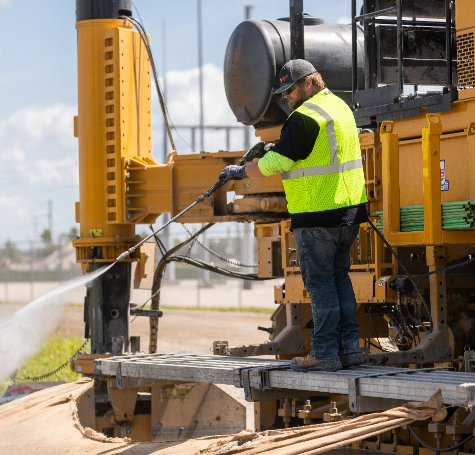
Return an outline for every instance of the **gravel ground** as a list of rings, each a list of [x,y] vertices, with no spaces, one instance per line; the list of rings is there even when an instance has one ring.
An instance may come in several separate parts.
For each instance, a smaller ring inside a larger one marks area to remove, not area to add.
[[[230,345],[262,343],[268,339],[268,334],[257,330],[257,326],[270,327],[270,314],[205,311],[195,311],[175,309],[170,310],[164,310],[164,314],[160,321],[158,340],[158,350],[162,353],[178,353],[209,354],[213,341],[228,341]],[[59,336],[84,336],[83,309],[78,306],[67,306],[60,324],[56,331]],[[132,336],[141,336],[141,350],[148,352],[149,323],[147,318],[137,318],[131,325],[130,332]]]

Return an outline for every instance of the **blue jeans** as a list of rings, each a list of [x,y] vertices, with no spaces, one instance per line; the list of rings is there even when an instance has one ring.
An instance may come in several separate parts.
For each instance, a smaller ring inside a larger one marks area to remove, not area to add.
[[[360,326],[356,323],[357,304],[351,281],[348,274],[350,267],[350,249],[358,233],[358,225],[335,228],[295,228],[293,231],[296,243],[301,272],[305,287],[311,297],[314,328],[311,333],[312,343],[311,355],[317,360],[339,360],[339,355],[360,352],[358,331]]]

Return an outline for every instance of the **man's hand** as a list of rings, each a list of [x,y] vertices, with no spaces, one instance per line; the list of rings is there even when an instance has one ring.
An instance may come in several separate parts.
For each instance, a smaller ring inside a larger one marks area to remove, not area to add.
[[[244,164],[244,163],[252,161],[256,158],[260,159],[269,151],[274,147],[274,143],[265,143],[261,141],[253,146],[244,156],[238,163],[240,165]]]
[[[240,180],[244,178],[247,178],[247,175],[245,171],[245,166],[235,165],[230,165],[226,167],[225,167],[221,173],[219,177],[219,180],[227,180],[225,181],[234,180]]]

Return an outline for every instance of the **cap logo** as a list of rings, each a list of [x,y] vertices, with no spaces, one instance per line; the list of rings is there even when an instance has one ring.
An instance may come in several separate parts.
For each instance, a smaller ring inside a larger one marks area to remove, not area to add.
[[[281,81],[283,82],[288,78],[288,74],[286,74],[281,77]]]

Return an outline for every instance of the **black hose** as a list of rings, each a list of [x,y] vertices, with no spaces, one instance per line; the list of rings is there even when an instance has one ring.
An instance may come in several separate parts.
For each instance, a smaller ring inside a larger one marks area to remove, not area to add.
[[[416,283],[394,250],[387,241],[379,230],[375,226],[369,218],[368,220],[369,224],[389,249],[404,271],[414,287],[414,296],[416,301],[416,294],[418,294],[429,318],[430,325],[430,329],[428,332],[427,330],[422,322],[418,307],[415,301],[414,305],[417,317],[423,329],[428,333],[432,332],[433,328],[433,324],[431,314],[427,304],[421,294],[418,286],[424,278],[434,274],[449,271],[466,265],[475,261],[475,256],[463,262],[428,272],[421,276]],[[408,311],[408,314],[412,317],[412,316]]]
[[[258,281],[272,278],[260,278],[256,275],[252,274],[243,274],[218,267],[219,266],[213,266],[195,258],[179,255],[175,255],[180,249],[196,239],[201,234],[214,225],[214,223],[209,223],[196,232],[187,239],[165,253],[155,269],[152,287],[151,310],[159,310],[160,304],[160,293],[162,281],[165,273],[166,266],[173,261],[183,262],[188,264],[230,277]],[[158,323],[159,317],[150,317],[150,334],[149,353],[155,353],[157,348]]]
[[[466,265],[470,263],[475,261],[475,256],[463,262],[450,266],[435,270],[427,273],[421,276],[417,283],[418,284],[425,278],[433,274],[444,272],[458,268]]]
[[[245,279],[243,280],[260,281],[273,279],[276,277],[266,277],[262,278],[255,274],[246,274],[225,269],[218,266],[212,265],[199,259],[187,256],[181,255],[175,255],[166,259],[164,262],[169,263],[173,261],[183,263],[190,265],[215,273],[229,277],[236,278]]]
[[[428,333],[433,332],[433,323],[431,314],[428,306],[419,289],[417,284],[407,269],[394,250],[382,234],[372,222],[368,217],[368,222],[383,242],[389,249],[398,262],[413,286],[415,291],[419,296],[428,316],[430,326],[429,330],[427,330],[421,319],[417,308],[417,304],[415,304],[415,308],[421,324],[422,328]]]
[[[410,424],[407,425],[412,434],[421,445],[425,448],[431,450],[435,452],[446,452],[454,450],[462,446],[466,443],[473,439],[475,435],[471,435],[464,440],[457,444],[451,447],[442,449],[432,447],[424,443],[415,432]]]

